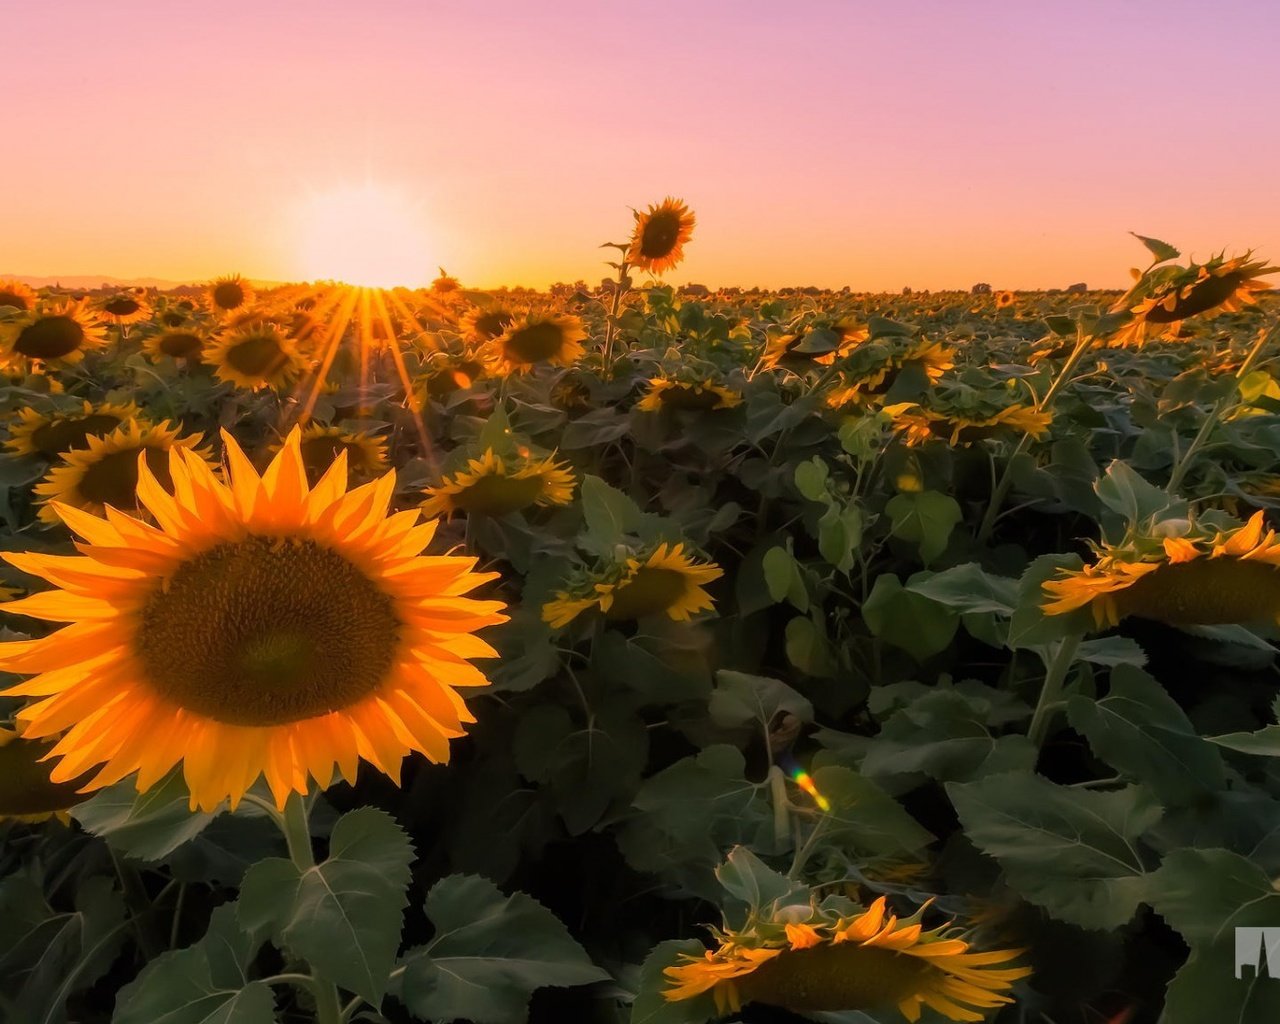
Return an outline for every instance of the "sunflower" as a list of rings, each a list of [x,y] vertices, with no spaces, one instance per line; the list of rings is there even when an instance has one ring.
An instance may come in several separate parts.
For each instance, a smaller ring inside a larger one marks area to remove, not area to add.
[[[52,766],[43,760],[55,746],[49,741],[25,739],[12,730],[0,727],[0,821],[40,822],[56,817],[65,823],[69,821],[68,810],[85,799],[76,792],[86,779],[82,778],[54,783],[50,778]]]
[[[97,308],[101,315],[116,326],[125,326],[149,319],[152,312],[142,293],[133,291],[122,291],[107,297],[98,303]]]
[[[500,308],[484,309],[480,307],[474,307],[463,316],[458,328],[465,340],[473,344],[482,344],[502,335],[515,320],[515,314],[505,309]]]
[[[251,284],[236,274],[219,278],[210,283],[206,293],[210,305],[215,311],[226,313],[241,310],[253,303],[255,292]]]
[[[169,456],[172,496],[141,463],[137,495],[158,526],[115,512],[104,520],[59,503],[55,509],[82,539],[82,556],[6,554],[12,565],[61,587],[3,606],[11,613],[69,624],[46,638],[0,644],[0,669],[32,676],[5,694],[36,699],[17,714],[26,738],[60,737],[50,755],[60,759],[50,778],[61,783],[101,765],[82,791],[95,790],[136,773],[135,786],[144,793],[181,761],[194,808],[212,811],[227,797],[233,807],[262,774],[281,809],[291,792],[307,792],[309,775],[325,788],[338,769],[353,782],[360,757],[398,781],[400,762],[413,749],[440,763],[470,717],[455,688],[488,684],[468,659],[496,655],[473,631],[505,620],[500,603],[461,596],[497,575],[473,573],[475,558],[420,555],[436,529],[414,510],[388,515],[395,472],[348,492],[343,453],[314,488],[307,486],[297,428],[260,478],[234,440],[224,433],[230,484],[221,482],[190,448],[174,447]]]
[[[27,311],[33,308],[37,301],[36,293],[27,285],[15,279],[0,279],[0,307],[10,307],[23,311]]]
[[[468,353],[433,352],[424,365],[425,397],[441,400],[456,392],[470,387],[485,374],[485,364]]]
[[[648,412],[656,411],[664,407],[668,408],[690,410],[716,410],[733,408],[742,402],[742,395],[711,380],[691,382],[662,377],[649,379],[647,392],[636,405],[637,410]]]
[[[569,505],[575,483],[574,476],[565,464],[556,464],[554,454],[544,459],[525,457],[508,461],[488,447],[481,458],[469,460],[467,468],[444,478],[441,483],[426,489],[427,499],[421,504],[426,515],[446,515],[458,510],[480,515],[501,516],[533,506]]]
[[[927,931],[918,923],[922,912],[902,921],[886,909],[886,897],[880,896],[869,909],[854,916],[832,920],[815,915],[809,922],[767,922],[768,933],[722,934],[719,947],[699,957],[684,954],[686,962],[664,969],[669,985],[663,994],[668,1001],[688,1000],[711,992],[719,1016],[738,1012],[744,1004],[755,1002],[804,1013],[886,1009],[895,1006],[907,1021],[918,1021],[925,1006],[952,1021],[981,1022],[986,1010],[1014,1002],[1007,993],[1014,982],[1031,974],[1028,967],[995,968],[1020,956],[1020,949],[973,952],[969,943],[944,927]]]
[[[144,351],[154,360],[158,361],[165,357],[191,362],[199,362],[206,338],[202,330],[194,326],[171,326],[147,338],[143,344]]]
[[[1269,286],[1260,279],[1280,270],[1261,261],[1250,260],[1251,252],[1228,260],[1220,254],[1203,264],[1192,263],[1187,267],[1166,268],[1155,272],[1159,283],[1152,285],[1145,276],[1112,307],[1112,312],[1128,311],[1133,319],[1110,339],[1109,345],[1142,347],[1147,340],[1176,337],[1183,321],[1200,314],[1236,311],[1257,301],[1255,293],[1267,290]],[[1140,295],[1140,302],[1130,305]]]
[[[100,347],[106,343],[106,332],[97,314],[87,308],[82,300],[55,304],[40,304],[14,320],[0,325],[0,349],[8,360],[17,356],[49,362],[75,363],[82,359],[85,351]]]
[[[11,424],[5,447],[19,455],[41,455],[50,459],[57,458],[67,451],[86,447],[89,437],[104,435],[141,414],[140,408],[132,402],[122,404],[106,403],[95,405],[85,399],[82,409],[74,413],[66,412],[40,413],[28,406],[17,411],[18,422]]]
[[[1280,539],[1265,524],[1260,510],[1242,527],[1211,532],[1186,523],[1183,535],[1135,538],[1126,548],[1095,547],[1097,561],[1078,570],[1064,570],[1059,579],[1044,582],[1046,615],[1064,614],[1088,606],[1098,627],[1114,626],[1123,618],[1130,615],[1174,625],[1242,624],[1267,619],[1280,622]]]
[[[385,469],[387,462],[386,442],[367,432],[357,432],[345,430],[339,427],[313,424],[303,429],[300,442],[301,455],[308,480],[313,486],[338,456],[339,452],[345,452],[349,471],[358,478],[368,478]],[[279,452],[284,444],[277,444],[272,451]]]
[[[1002,309],[1010,307],[1014,305],[1016,300],[1015,294],[1011,291],[1005,290],[996,294],[995,301],[995,305],[997,309]]]
[[[760,360],[761,368],[781,367],[799,372],[815,364],[829,367],[838,357],[844,357],[868,338],[868,331],[845,321],[836,321],[828,323],[813,323],[768,341]]]
[[[914,447],[933,439],[944,439],[952,447],[969,445],[978,441],[1003,436],[1030,434],[1034,440],[1041,440],[1047,433],[1052,422],[1052,413],[1048,411],[1037,411],[1032,405],[1014,404],[989,415],[974,411],[925,409],[909,403],[886,408],[899,428],[904,430],[906,443]]]
[[[303,368],[304,361],[293,338],[273,322],[263,320],[220,333],[205,349],[204,360],[214,367],[216,377],[251,390],[258,390],[265,387],[279,388],[287,386]]]
[[[651,205],[645,213],[635,212],[635,228],[626,256],[626,262],[637,269],[659,275],[676,266],[683,258],[683,246],[690,240],[696,221],[695,216],[682,201],[667,196],[661,204]]]
[[[167,420],[155,426],[130,419],[104,436],[86,435],[85,448],[62,453],[61,465],[55,466],[33,490],[44,504],[38,516],[48,523],[60,522],[59,504],[102,515],[107,507],[123,511],[131,511],[138,508],[136,494],[140,457],[144,458],[151,471],[166,487],[171,485],[168,472],[168,450],[177,447],[194,449],[201,439],[199,435],[180,436],[180,427],[170,427]]]
[[[684,545],[661,543],[650,554],[631,557],[577,582],[543,607],[542,618],[554,628],[560,629],[590,607],[597,607],[611,620],[632,620],[650,615],[665,614],[675,621],[687,622],[693,615],[713,608],[712,598],[701,586],[722,577],[724,571],[714,563],[696,561],[684,552]]]
[[[530,371],[539,364],[568,366],[576,362],[584,353],[582,342],[587,336],[578,317],[566,314],[541,314],[531,313],[521,320],[513,321],[502,334],[488,343],[489,356],[494,368],[500,371],[521,373]]]

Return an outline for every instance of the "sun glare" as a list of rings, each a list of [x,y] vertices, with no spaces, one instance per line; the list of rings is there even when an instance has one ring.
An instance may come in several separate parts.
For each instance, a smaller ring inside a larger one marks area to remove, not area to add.
[[[380,184],[366,183],[340,186],[308,195],[301,200],[298,207],[299,275],[309,280],[334,280],[357,286],[384,288],[399,286],[418,287],[426,285],[437,271],[431,257],[421,210],[401,192]]]

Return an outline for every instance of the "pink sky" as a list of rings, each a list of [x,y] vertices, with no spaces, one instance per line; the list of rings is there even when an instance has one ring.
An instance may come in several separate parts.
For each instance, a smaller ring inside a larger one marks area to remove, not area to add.
[[[1143,252],[1127,230],[1160,236],[1199,256],[1251,246],[1280,261],[1279,137],[1271,110],[1280,89],[1280,8],[1268,1],[1213,4],[1157,0],[1076,3],[657,0],[627,5],[609,0],[434,2],[407,0],[244,2],[240,0],[28,0],[5,10],[6,55],[0,65],[6,146],[0,176],[8,201],[0,247],[0,272],[204,278],[229,271],[279,280],[304,275],[297,197],[370,180],[412,199],[429,259],[474,286],[600,278],[601,241],[622,239],[630,229],[630,210],[675,193],[696,209],[699,228],[673,281],[882,289],[965,287],[980,279],[999,287],[1120,286]]]

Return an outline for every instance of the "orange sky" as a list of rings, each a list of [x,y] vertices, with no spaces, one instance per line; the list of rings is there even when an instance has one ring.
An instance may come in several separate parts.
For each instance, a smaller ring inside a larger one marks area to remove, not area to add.
[[[8,201],[0,247],[0,273],[136,275],[195,280],[230,271],[283,280],[315,273],[317,245],[343,246],[332,232],[307,229],[303,198],[367,183],[404,201],[413,259],[425,284],[439,263],[473,287],[600,278],[601,243],[629,232],[629,209],[678,194],[696,210],[699,225],[676,283],[842,286],[877,289],[966,287],[980,279],[999,287],[1120,286],[1144,253],[1126,230],[1161,236],[1195,254],[1253,246],[1280,260],[1280,202],[1274,180],[1280,145],[1268,107],[1280,90],[1280,7],[1262,0],[1225,5],[1139,0],[1071,4],[730,0],[436,3],[408,0],[242,2],[32,0],[5,11],[6,57],[0,65],[6,144],[0,177]]]

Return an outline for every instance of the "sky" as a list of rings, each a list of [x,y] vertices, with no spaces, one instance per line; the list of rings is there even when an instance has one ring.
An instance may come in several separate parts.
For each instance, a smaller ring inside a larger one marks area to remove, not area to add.
[[[0,237],[0,274],[143,276],[195,281],[230,272],[279,281],[321,275],[348,250],[373,245],[407,285],[427,283],[440,265],[472,287],[598,279],[607,272],[600,243],[627,238],[634,209],[677,195],[696,211],[698,227],[672,282],[751,286],[809,285],[874,290],[965,288],[980,280],[999,288],[1120,287],[1145,253],[1127,231],[1162,237],[1197,257],[1252,247],[1280,261],[1280,133],[1275,130],[1274,98],[1280,91],[1280,3],[1153,0],[1059,3],[848,0],[486,0],[482,2],[283,0],[28,0],[7,5],[0,79],[6,144],[0,172],[7,208]]]

